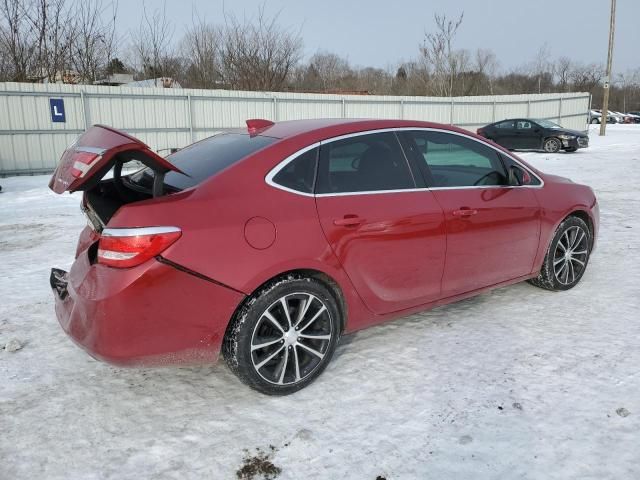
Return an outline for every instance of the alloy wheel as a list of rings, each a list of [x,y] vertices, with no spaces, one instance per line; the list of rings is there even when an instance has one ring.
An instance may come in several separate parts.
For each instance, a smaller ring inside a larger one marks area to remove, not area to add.
[[[323,301],[314,294],[300,292],[285,295],[274,302],[263,312],[254,328],[251,340],[251,358],[254,370],[265,380],[276,385],[289,385],[297,383],[308,377],[321,363],[330,345],[333,333],[332,324],[333,320],[329,310]]]
[[[572,226],[563,233],[557,243],[553,261],[554,274],[558,282],[564,285],[570,285],[580,278],[586,267],[589,252],[588,247],[588,236],[584,229],[579,226]]]
[[[560,149],[560,143],[557,139],[553,138],[549,138],[551,139],[546,140],[544,144],[544,150],[549,153],[555,153],[559,151]]]

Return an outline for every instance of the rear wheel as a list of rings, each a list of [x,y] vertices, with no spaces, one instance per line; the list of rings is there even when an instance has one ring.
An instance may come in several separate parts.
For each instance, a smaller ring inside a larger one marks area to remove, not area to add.
[[[557,291],[567,290],[574,287],[581,279],[586,269],[589,259],[592,242],[590,230],[584,221],[577,217],[572,216],[565,219],[558,227],[547,252],[539,275],[534,279],[529,280],[530,283],[541,288]]]
[[[600,122],[599,118],[595,117],[593,118],[592,118],[590,123],[593,124],[599,124]]]
[[[548,153],[555,153],[559,151],[562,145],[561,144],[560,140],[554,137],[552,137],[545,140],[543,146],[544,150]]]
[[[226,334],[223,353],[229,367],[242,381],[260,392],[271,395],[284,395],[295,392],[313,382],[327,366],[337,346],[341,323],[339,310],[332,292],[317,279],[289,276],[267,286],[252,297],[236,315]]]

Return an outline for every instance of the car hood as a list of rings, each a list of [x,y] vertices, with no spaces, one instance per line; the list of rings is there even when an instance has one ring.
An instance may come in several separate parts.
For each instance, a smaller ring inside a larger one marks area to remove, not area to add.
[[[550,130],[554,131],[553,132],[561,134],[566,134],[573,135],[581,137],[588,137],[588,135],[583,132],[578,131],[564,128],[555,128]]]

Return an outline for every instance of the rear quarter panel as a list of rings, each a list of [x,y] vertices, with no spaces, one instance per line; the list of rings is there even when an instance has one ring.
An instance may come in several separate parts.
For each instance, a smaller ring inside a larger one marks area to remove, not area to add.
[[[293,141],[282,141],[236,164],[195,188],[155,200],[135,203],[121,208],[109,223],[109,227],[169,225],[181,227],[183,233],[181,239],[161,254],[166,258],[246,294],[250,294],[266,281],[284,272],[301,269],[317,270],[331,277],[341,288],[348,311],[349,322],[346,329],[350,331],[366,325],[372,315],[366,308],[328,245],[319,223],[314,197],[299,195],[277,189],[265,183],[265,177],[270,170],[288,155],[309,144],[303,137]],[[258,241],[252,246],[246,238],[255,235]]]

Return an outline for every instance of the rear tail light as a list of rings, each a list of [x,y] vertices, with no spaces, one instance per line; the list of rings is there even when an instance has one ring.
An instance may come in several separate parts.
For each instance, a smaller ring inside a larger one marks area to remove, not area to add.
[[[80,178],[84,177],[94,164],[100,160],[101,155],[96,153],[83,151],[77,151],[73,153],[72,158],[73,163],[71,169],[71,175],[75,178]]]
[[[136,266],[158,255],[175,242],[181,235],[181,230],[176,227],[144,227],[142,228],[107,228],[103,230],[98,246],[98,263],[112,267],[125,268]]]

